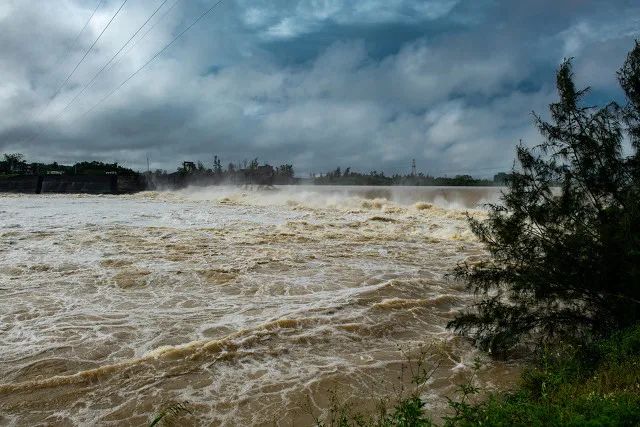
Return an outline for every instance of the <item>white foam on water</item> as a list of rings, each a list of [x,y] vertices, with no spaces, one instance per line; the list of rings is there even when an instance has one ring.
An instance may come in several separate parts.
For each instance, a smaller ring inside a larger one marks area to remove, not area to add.
[[[444,276],[457,262],[484,254],[466,226],[466,213],[482,217],[478,203],[496,197],[496,190],[464,190],[377,188],[283,187],[268,192],[226,186],[118,196],[45,195],[0,196],[0,407],[11,424],[61,423],[114,425],[141,423],[168,402],[187,401],[194,406],[194,421],[233,424],[268,423],[275,418],[294,422],[306,419],[295,410],[309,397],[315,402],[326,402],[326,384],[342,383],[348,393],[380,391],[374,380],[395,377],[402,356],[397,347],[410,348],[433,339],[443,341],[448,355],[430,392],[430,405],[442,405],[462,360],[474,352],[443,328],[456,311],[470,301],[471,296]]]

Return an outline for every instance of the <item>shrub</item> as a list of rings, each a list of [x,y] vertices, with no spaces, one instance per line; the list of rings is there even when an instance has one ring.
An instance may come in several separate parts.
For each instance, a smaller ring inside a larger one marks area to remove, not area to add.
[[[490,395],[482,404],[466,405],[463,411],[459,411],[446,422],[448,426],[629,426],[640,425],[640,326],[618,333],[609,339],[584,345],[543,350],[538,362],[523,372],[519,389],[515,392]]]
[[[640,320],[640,155],[640,44],[636,43],[618,74],[618,80],[627,97],[627,105],[622,107],[613,102],[601,108],[584,106],[584,98],[588,91],[574,88],[571,60],[566,60],[557,71],[558,101],[550,105],[551,121],[547,122],[536,115],[536,123],[545,141],[531,150],[521,145],[517,148],[518,165],[507,178],[507,187],[500,204],[489,205],[489,218],[484,221],[469,219],[472,230],[489,252],[489,257],[480,264],[460,264],[453,275],[467,282],[480,298],[470,310],[461,313],[448,325],[457,332],[470,337],[482,348],[494,352],[504,352],[533,337],[547,340],[562,337],[604,336],[609,332],[635,324]],[[623,155],[623,142],[626,136],[631,143],[631,155]]]

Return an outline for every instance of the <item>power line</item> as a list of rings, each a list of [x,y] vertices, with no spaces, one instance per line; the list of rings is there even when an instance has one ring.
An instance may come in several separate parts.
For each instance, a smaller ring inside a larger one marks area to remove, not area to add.
[[[147,19],[135,32],[127,41],[102,67],[93,77],[75,96],[65,107],[62,112],[66,111],[96,80],[109,64],[111,64],[114,60],[124,49],[140,32],[150,21],[167,2],[169,0],[164,0]]]
[[[141,37],[134,41],[124,54],[118,60],[111,64],[111,65],[107,71],[109,71],[115,66],[120,63],[123,57],[129,54],[130,51],[154,29],[157,25],[160,22],[171,12],[180,1],[181,0],[176,0],[153,24]]]
[[[76,46],[81,36],[84,32],[95,15],[97,11],[104,2],[106,0],[100,0],[88,19],[78,34],[77,34],[66,53],[60,57],[54,68],[61,64],[63,62],[63,58],[67,57]]]
[[[106,31],[127,2],[129,0],[124,0],[118,9],[106,25],[98,36],[91,45],[85,52],[83,56],[71,72],[64,81],[58,88],[54,94],[50,99],[47,105],[48,106],[53,99],[59,94],[62,89],[77,70],[82,63]]]
[[[76,65],[73,70],[66,78],[46,104],[44,110],[48,108],[51,103],[57,96],[93,48],[108,28],[124,6],[128,0],[124,0],[123,2],[116,12],[111,18],[107,24],[80,60]],[[91,16],[77,37],[78,38],[82,33],[86,27],[90,22],[97,11],[104,1],[105,0],[101,0],[96,7],[93,12]],[[36,138],[42,134],[42,128],[33,136],[28,140],[28,144],[29,143],[33,142]]]
[[[72,50],[74,50],[81,36],[84,32],[95,15],[97,11],[104,2],[106,0],[100,0],[97,5],[93,10],[90,16],[74,39],[74,40],[70,45],[65,54],[59,57],[56,63],[53,67],[54,69],[63,63],[65,58],[68,57]],[[49,106],[53,98],[50,98],[45,107],[45,110]]]
[[[109,93],[97,103],[83,114],[83,116],[91,112],[115,93],[153,61],[163,53],[188,31],[197,24],[197,23],[211,12],[218,6],[226,0],[219,0],[201,14],[187,27],[182,31],[167,44],[155,54],[145,63],[124,80],[122,83]]]
[[[100,0],[87,21],[79,33],[73,43],[77,42],[81,35],[88,26],[91,21],[95,15],[97,11],[104,2],[106,0]]]

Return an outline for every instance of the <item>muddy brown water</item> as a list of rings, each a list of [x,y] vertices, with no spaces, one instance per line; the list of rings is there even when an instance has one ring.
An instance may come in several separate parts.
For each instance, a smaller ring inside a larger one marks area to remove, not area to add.
[[[497,200],[498,188],[284,187],[269,191],[220,187],[188,189],[178,192],[148,192],[128,196],[0,195],[0,425],[147,425],[156,413],[176,402],[186,402],[192,413],[181,418],[181,425],[308,425],[327,408],[332,394],[358,408],[371,408],[378,399],[391,397],[408,378],[399,379],[403,365],[426,344],[437,369],[422,394],[435,415],[446,413],[446,401],[479,354],[444,328],[455,312],[473,300],[462,284],[444,277],[456,263],[484,255],[465,223],[465,211],[482,218],[481,204]],[[510,384],[518,368],[486,360],[479,379],[488,387]]]

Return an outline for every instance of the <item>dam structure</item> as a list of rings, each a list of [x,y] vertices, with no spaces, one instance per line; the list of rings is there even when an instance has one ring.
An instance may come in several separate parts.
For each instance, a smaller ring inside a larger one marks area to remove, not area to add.
[[[201,187],[227,185],[255,186],[261,188],[271,187],[276,183],[287,184],[296,182],[292,176],[282,179],[277,179],[275,169],[270,165],[253,164],[248,168],[230,171],[197,169],[194,162],[183,162],[183,166],[173,173],[141,173],[123,168],[118,168],[117,164],[109,165],[96,162],[89,163],[85,162],[78,171],[75,166],[63,166],[58,169],[41,172],[45,165],[38,171],[38,164],[34,167],[24,163],[21,168],[10,168],[3,171],[0,167],[0,193],[41,194],[129,194],[149,190],[177,190],[189,187]]]
[[[141,175],[130,176],[113,174],[97,175],[65,175],[50,174],[46,175],[19,175],[0,179],[0,193],[45,194],[50,193],[73,194],[123,194],[146,190],[146,180]]]

